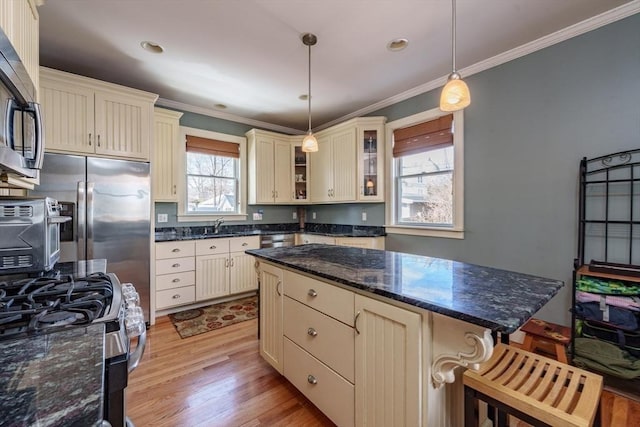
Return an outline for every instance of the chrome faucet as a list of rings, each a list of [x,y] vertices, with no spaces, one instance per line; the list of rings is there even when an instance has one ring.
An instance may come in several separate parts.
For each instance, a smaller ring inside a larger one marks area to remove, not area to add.
[[[220,226],[224,221],[224,219],[222,218],[218,218],[214,220],[213,228],[214,226],[214,234],[217,234],[219,231]]]

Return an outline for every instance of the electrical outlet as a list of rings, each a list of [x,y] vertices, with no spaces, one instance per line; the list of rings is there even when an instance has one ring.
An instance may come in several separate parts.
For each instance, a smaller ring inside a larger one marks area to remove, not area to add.
[[[157,217],[157,222],[160,223],[164,223],[168,222],[168,214],[158,214]]]
[[[262,213],[256,212],[254,213],[253,214],[253,220],[262,220],[263,218],[263,217]]]
[[[316,219],[316,212],[312,212],[312,219]]]
[[[363,211],[362,214],[362,221],[365,222],[367,221],[367,215],[366,211]]]
[[[293,220],[297,219],[297,213],[298,212],[294,211],[292,213],[292,218]]]

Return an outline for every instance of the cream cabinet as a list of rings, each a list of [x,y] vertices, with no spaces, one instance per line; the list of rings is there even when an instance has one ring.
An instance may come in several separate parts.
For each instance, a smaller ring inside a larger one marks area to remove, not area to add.
[[[322,244],[335,245],[335,238],[330,236],[315,234],[307,234],[303,233],[301,234],[297,234],[297,244],[311,244],[315,243],[318,244]]]
[[[255,291],[258,287],[257,277],[254,265],[254,258],[243,252],[248,249],[257,249],[260,245],[258,236],[249,236],[245,237],[221,238],[199,240],[195,241],[196,259],[196,300],[201,301],[243,292]]]
[[[35,0],[25,0],[21,1],[11,0],[0,0],[0,26],[5,34],[8,38],[24,66],[35,88],[39,88],[39,17]]]
[[[314,243],[363,248],[374,249],[384,249],[384,237],[333,237],[325,235],[311,234],[300,233],[296,235],[296,244],[309,244]]]
[[[154,130],[153,145],[151,153],[152,186],[153,200],[157,202],[178,202],[177,187],[179,181],[178,172],[179,152],[178,148],[179,140],[179,120],[183,113],[155,107],[154,112]]]
[[[384,419],[384,425],[404,426],[421,426],[421,397],[422,383],[420,374],[422,365],[421,354],[421,315],[362,295],[355,295],[356,324],[355,349],[355,422],[357,426],[378,425]]]
[[[329,202],[347,202],[356,200],[356,130],[352,125],[334,127],[318,133],[318,152],[310,153],[310,159],[311,201],[320,203]]]
[[[155,305],[157,310],[162,310],[177,306],[193,303],[195,300],[195,246],[194,241],[177,241],[175,242],[160,242],[155,244]]]
[[[306,196],[306,189],[302,192],[299,184],[295,184],[296,176],[301,175],[297,171],[297,162],[306,164],[306,155],[303,159],[295,154],[295,147],[300,138],[283,135],[272,132],[253,129],[246,134],[248,141],[248,162],[249,166],[248,199],[250,204],[284,204],[297,202],[302,195]]]
[[[150,145],[153,126],[153,105],[158,95],[42,67],[40,71],[40,97],[44,119],[46,150],[52,152],[87,154],[147,161],[150,157]]]
[[[260,279],[259,302],[260,341],[259,346],[261,356],[275,369],[282,374],[283,370],[283,302],[284,298],[283,289],[283,270],[277,267],[264,263],[260,263],[259,274]]]
[[[384,202],[384,124],[386,120],[384,117],[367,117],[357,119],[356,123],[357,135],[357,175],[358,189],[357,200],[363,202]]]

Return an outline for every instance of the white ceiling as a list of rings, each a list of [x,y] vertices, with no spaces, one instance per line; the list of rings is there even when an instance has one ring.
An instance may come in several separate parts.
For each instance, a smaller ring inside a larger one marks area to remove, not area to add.
[[[298,97],[307,92],[308,52],[300,36],[308,31],[317,35],[318,43],[311,50],[312,117],[314,129],[376,106],[393,97],[439,86],[451,71],[451,1],[447,0],[47,0],[40,8],[40,57],[42,65],[157,93],[162,104],[221,117],[238,118],[249,124],[270,123],[278,130],[307,130],[307,103]],[[622,9],[626,15],[639,12],[638,0],[457,0],[457,69],[476,73],[479,63],[540,39],[555,40],[552,34],[571,26],[590,29],[586,23],[618,19]],[[400,37],[409,39],[409,46],[399,53],[386,50],[387,42]],[[140,48],[140,41],[151,40],[164,47],[165,53],[157,55]],[[227,104],[227,110],[216,109],[215,104]]]

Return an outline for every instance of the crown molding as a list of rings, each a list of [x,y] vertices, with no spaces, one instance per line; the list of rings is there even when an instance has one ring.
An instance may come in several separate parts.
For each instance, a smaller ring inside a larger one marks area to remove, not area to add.
[[[633,0],[625,4],[530,42],[459,70],[460,74],[467,77],[511,61],[607,25],[635,14],[640,13],[640,0]],[[446,83],[447,75],[428,82],[363,108],[314,128],[315,131],[320,131],[353,118],[362,116],[441,87]],[[160,106],[176,109],[241,123],[274,131],[295,135],[304,134],[301,130],[268,123],[210,109],[200,107],[160,98],[156,104]]]
[[[304,133],[301,130],[273,124],[240,116],[234,114],[217,111],[217,110],[199,107],[163,98],[159,98],[155,105],[178,110],[185,112],[189,112],[240,123],[274,131],[294,135],[300,135]]]

